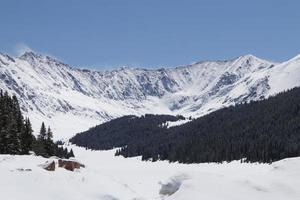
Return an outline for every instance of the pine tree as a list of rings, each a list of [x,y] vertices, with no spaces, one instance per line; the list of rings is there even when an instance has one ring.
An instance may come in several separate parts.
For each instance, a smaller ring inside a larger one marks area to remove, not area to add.
[[[8,123],[9,119],[8,115],[9,115],[7,107],[7,100],[4,95],[3,91],[1,89],[0,95],[1,99],[0,97],[0,152],[1,154],[5,154],[8,153],[7,147],[8,131]]]
[[[31,149],[32,151],[32,146],[35,139],[33,135],[32,134],[33,131],[31,125],[29,118],[26,118],[25,121],[24,127],[24,131],[22,132],[21,139],[21,153],[24,154],[28,154]]]
[[[7,153],[12,154],[19,154],[20,152],[20,144],[18,132],[16,124],[16,121],[12,118],[11,117],[11,122],[8,127],[7,142]]]
[[[47,151],[45,147],[46,147],[46,144],[47,134],[44,122],[43,121],[40,129],[40,132],[36,141],[34,142],[33,147],[34,152],[38,155],[45,156],[43,157],[48,157]]]
[[[54,155],[55,151],[54,148],[54,144],[52,138],[53,138],[53,134],[50,128],[50,127],[49,125],[46,135],[45,145],[46,153],[47,153],[49,157],[50,156]]]
[[[47,140],[52,141],[53,135],[52,131],[49,125],[47,132],[46,137]]]
[[[11,98],[8,94],[7,91],[4,95],[6,106],[5,104],[6,114],[6,125],[5,123],[7,134],[6,132],[7,152],[5,153],[12,154],[19,154],[20,152],[20,141],[19,139],[20,135],[21,130],[22,132],[22,127],[19,123],[19,120],[21,121],[20,123],[22,123],[22,117],[19,116],[20,111],[18,105],[18,103],[15,97]]]
[[[63,153],[62,157],[66,157],[67,159],[68,153],[68,149],[66,148],[63,149]]]
[[[38,139],[42,141],[43,141],[47,139],[47,135],[46,128],[44,123],[43,121],[40,129],[40,134],[39,132]]]
[[[75,157],[72,149],[71,149],[69,153],[68,154],[68,158],[73,157]]]

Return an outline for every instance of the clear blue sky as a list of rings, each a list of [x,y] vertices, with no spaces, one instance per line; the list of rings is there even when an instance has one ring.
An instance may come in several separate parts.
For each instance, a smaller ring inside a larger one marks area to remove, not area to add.
[[[100,68],[104,66],[108,68],[122,65],[151,67],[180,65],[202,60],[211,60],[231,58],[250,53],[263,58],[278,61],[286,60],[300,53],[300,0],[294,0],[0,0],[0,51],[10,54],[15,54],[27,48],[27,46],[37,52],[53,55],[69,64],[77,66]]]

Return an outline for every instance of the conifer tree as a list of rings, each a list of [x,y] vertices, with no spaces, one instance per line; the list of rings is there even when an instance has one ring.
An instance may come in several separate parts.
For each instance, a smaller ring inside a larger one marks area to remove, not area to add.
[[[48,157],[47,151],[45,147],[46,147],[46,143],[47,135],[46,128],[44,122],[42,122],[42,123],[38,137],[35,143],[34,142],[34,146],[33,149],[36,154],[39,155],[46,157]]]
[[[73,157],[75,157],[72,149],[71,149],[69,153],[68,154],[68,158]]]
[[[21,139],[21,153],[24,154],[28,154],[31,149],[32,151],[32,146],[35,139],[33,135],[32,134],[33,131],[31,125],[29,118],[26,118],[25,121],[24,127],[24,131],[22,132]]]
[[[46,128],[44,123],[43,121],[40,129],[40,134],[39,132],[38,139],[42,141],[43,141],[47,139],[47,135]]]
[[[55,152],[54,145],[52,138],[53,138],[53,134],[49,125],[46,135],[45,146],[46,152],[49,156],[54,155]]]
[[[6,152],[4,153],[13,154],[18,154],[20,153],[19,132],[21,131],[21,127],[18,127],[18,122],[19,118],[17,109],[19,109],[17,106],[17,101],[15,98],[11,98],[8,94],[9,93],[5,92],[4,97],[4,109],[5,111],[4,116],[5,120],[3,129],[6,131],[5,136],[6,148]]]
[[[52,141],[53,135],[52,131],[49,125],[46,136],[46,138],[48,141]]]
[[[7,98],[5,98],[5,95],[2,90],[1,89],[0,96],[0,114],[1,112],[0,119],[0,153],[4,154],[7,153],[8,153],[7,146],[8,146],[7,142],[8,138],[8,127],[9,115],[7,107]]]

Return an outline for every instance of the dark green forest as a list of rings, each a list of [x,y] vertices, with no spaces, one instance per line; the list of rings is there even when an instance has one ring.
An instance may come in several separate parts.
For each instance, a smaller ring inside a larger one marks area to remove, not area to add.
[[[56,156],[64,158],[74,157],[73,151],[71,149],[70,153],[66,148],[61,147],[56,143],[53,142],[53,134],[50,127],[46,128],[45,124],[43,122],[39,134],[37,138],[33,135],[33,132],[29,118],[24,118],[21,112],[21,110],[16,96],[9,96],[7,92],[0,91],[0,154],[26,155],[33,151],[37,155],[45,157]]]
[[[125,116],[120,118],[114,119],[106,123],[97,126],[92,128],[85,132],[78,134],[69,141],[80,146],[86,147],[97,150],[108,150],[117,147],[122,147],[127,145],[132,142],[138,141],[142,141],[152,137],[154,133],[163,131],[162,130],[161,124],[168,121],[176,121],[180,119],[185,119],[181,116],[159,115],[153,115],[147,114],[141,117],[137,117],[133,115]]]
[[[88,148],[97,150],[106,149],[119,148],[116,153],[125,157],[142,156],[142,160],[169,160],[171,163],[177,161],[183,163],[218,162],[237,160],[245,162],[257,162],[270,163],[284,158],[300,156],[300,88],[295,88],[264,100],[246,103],[222,109],[209,114],[177,127],[168,128],[162,124],[167,121],[176,121],[177,117],[161,115],[146,115],[141,117],[129,116],[122,117],[100,125],[93,128],[85,132],[77,134],[70,141],[75,144]]]

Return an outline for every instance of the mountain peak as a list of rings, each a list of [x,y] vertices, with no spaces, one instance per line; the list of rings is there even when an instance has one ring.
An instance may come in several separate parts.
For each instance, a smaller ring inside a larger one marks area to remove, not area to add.
[[[39,58],[44,57],[40,54],[36,53],[32,51],[27,51],[20,56],[18,57],[21,59],[25,60]]]
[[[253,60],[253,59],[257,60],[261,60],[261,59],[251,54],[248,54],[238,57],[239,60]]]
[[[247,54],[242,56],[241,56],[235,59],[235,61],[240,62],[247,64],[252,64],[256,63],[258,64],[260,63],[263,64],[261,63],[266,64],[276,64],[278,63],[267,60],[259,58],[251,54]]]
[[[32,64],[37,63],[42,63],[51,64],[51,63],[57,66],[65,66],[69,67],[68,65],[60,61],[55,58],[51,57],[50,56],[37,53],[36,53],[32,51],[27,51],[29,52],[26,52],[22,55],[19,58],[19,59],[24,60]]]

